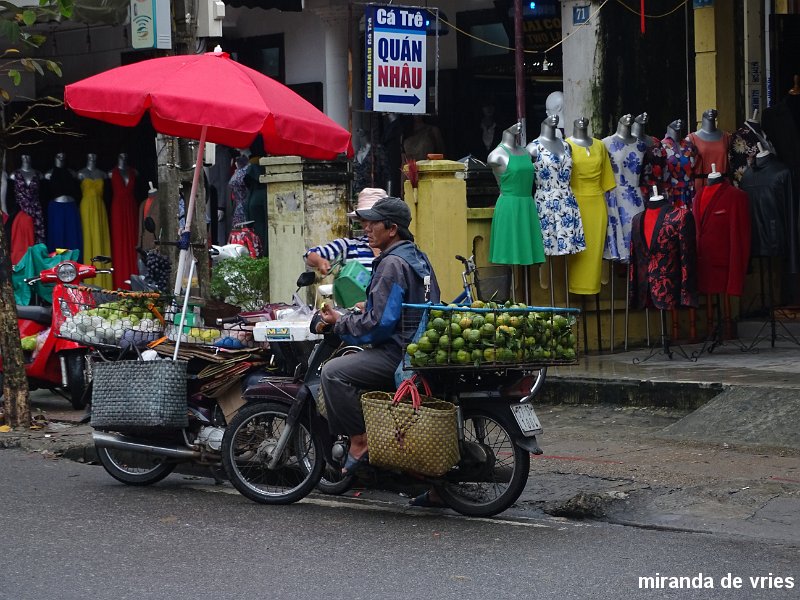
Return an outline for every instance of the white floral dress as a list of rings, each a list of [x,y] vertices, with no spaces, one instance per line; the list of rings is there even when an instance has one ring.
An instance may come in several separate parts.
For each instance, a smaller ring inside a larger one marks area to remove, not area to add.
[[[572,167],[572,151],[569,144],[564,144],[564,154],[560,156],[551,152],[536,139],[532,143],[536,150],[534,162],[536,173],[536,190],[534,198],[539,216],[545,254],[550,256],[574,254],[585,250],[586,244],[579,206],[570,186]]]
[[[647,148],[646,144],[638,140],[631,144],[626,144],[614,135],[602,139],[608,151],[615,179],[617,184],[616,188],[606,193],[606,202],[608,210],[608,224],[606,241],[603,258],[625,262],[630,262],[631,225],[633,217],[644,209],[644,199],[639,184],[643,166],[643,158]]]

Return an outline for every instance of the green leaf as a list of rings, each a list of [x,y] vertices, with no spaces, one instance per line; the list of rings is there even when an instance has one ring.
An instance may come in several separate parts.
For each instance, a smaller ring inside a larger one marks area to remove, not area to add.
[[[20,63],[27,71],[32,72],[35,70],[34,63],[33,59],[27,58],[21,58]]]
[[[8,71],[8,75],[12,80],[13,81],[15,86],[16,86],[20,85],[21,81],[21,75],[19,71],[15,69],[12,69]]]
[[[39,34],[31,34],[27,40],[29,44],[34,46],[38,48],[42,46],[46,40],[46,36]]]
[[[20,37],[20,29],[16,22],[3,19],[0,19],[0,38],[1,38],[11,43],[16,43]]]
[[[31,26],[35,23],[37,18],[36,13],[32,10],[24,10],[22,13],[22,20],[26,26]]]
[[[62,72],[59,64],[53,61],[47,60],[45,64],[48,70],[54,73],[61,78]]]

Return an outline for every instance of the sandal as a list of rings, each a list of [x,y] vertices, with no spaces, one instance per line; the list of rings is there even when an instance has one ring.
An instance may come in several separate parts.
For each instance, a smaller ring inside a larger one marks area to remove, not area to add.
[[[348,454],[344,465],[342,469],[342,475],[347,476],[353,475],[358,470],[365,465],[369,464],[368,456],[368,452],[365,452],[360,458],[356,458],[349,453]]]
[[[410,506],[427,508],[447,508],[448,506],[440,500],[437,500],[433,498],[430,490],[410,500],[409,503]]]

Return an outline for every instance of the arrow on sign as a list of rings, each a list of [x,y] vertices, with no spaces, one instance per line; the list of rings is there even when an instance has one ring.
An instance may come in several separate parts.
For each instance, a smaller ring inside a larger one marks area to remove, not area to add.
[[[414,96],[396,95],[380,94],[378,97],[379,102],[389,103],[404,104],[412,104],[415,106],[420,102],[420,98],[415,94]]]

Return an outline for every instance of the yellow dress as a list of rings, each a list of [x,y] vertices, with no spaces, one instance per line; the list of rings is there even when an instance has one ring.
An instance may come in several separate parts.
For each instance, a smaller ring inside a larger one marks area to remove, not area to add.
[[[81,179],[82,198],[80,205],[80,212],[83,231],[83,252],[84,262],[89,264],[92,258],[99,255],[111,257],[111,247],[108,218],[103,196],[104,186],[104,179]],[[100,274],[95,277],[87,280],[88,284],[97,286],[107,289],[113,289],[113,282],[110,274]],[[106,269],[108,265],[95,265]]]
[[[601,268],[608,223],[608,216],[605,193],[616,187],[616,183],[608,152],[602,141],[592,138],[592,145],[584,148],[567,138],[572,150],[573,166],[571,177],[571,186],[579,207],[585,235],[586,251],[568,256],[569,291],[575,294],[590,295],[599,293],[601,288]]]

